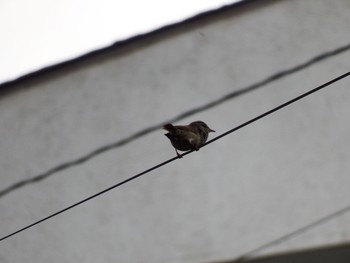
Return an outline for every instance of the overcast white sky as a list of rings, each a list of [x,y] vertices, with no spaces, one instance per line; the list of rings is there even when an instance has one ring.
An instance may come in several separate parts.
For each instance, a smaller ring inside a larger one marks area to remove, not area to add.
[[[12,80],[20,76],[53,64],[68,60],[93,50],[107,46],[119,40],[125,39],[137,34],[148,32],[168,24],[180,21],[205,11],[218,8],[225,5],[240,1],[241,0],[196,0],[192,1],[184,0],[169,1],[161,0],[136,1],[126,0],[45,0],[0,0],[0,31],[2,35],[0,43],[0,83]]]

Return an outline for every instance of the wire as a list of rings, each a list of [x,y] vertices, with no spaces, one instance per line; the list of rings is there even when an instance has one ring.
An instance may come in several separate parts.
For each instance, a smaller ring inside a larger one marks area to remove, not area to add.
[[[207,142],[206,145],[215,141],[229,134],[246,126],[254,122],[283,108],[314,93],[338,81],[350,75],[350,72],[348,72],[324,84],[305,93],[280,105],[256,117],[232,129],[222,134]]]
[[[0,241],[2,241],[25,230],[43,222],[62,213],[86,202],[103,194],[126,183],[135,179],[139,177],[171,162],[177,159],[179,157],[174,157],[172,158],[144,171],[129,178],[106,189],[80,201],[57,212],[50,215],[25,227],[22,228],[8,235],[1,238]]]
[[[291,68],[283,70],[265,78],[265,79],[241,89],[231,92],[219,98],[201,106],[192,109],[182,113],[175,117],[165,122],[167,123],[173,123],[195,114],[209,109],[219,105],[225,102],[267,85],[282,78],[290,75],[328,58],[337,55],[350,49],[350,43],[330,51],[325,52]],[[36,183],[47,178],[52,175],[75,166],[80,165],[101,154],[110,150],[120,147],[129,143],[132,141],[159,129],[164,125],[162,124],[157,124],[148,127],[133,134],[121,140],[101,147],[96,149],[91,152],[73,160],[58,165],[43,173],[36,175],[31,178],[22,180],[0,191],[0,198],[11,192],[12,192],[29,184]]]
[[[62,213],[86,202],[96,197],[122,185],[139,177],[163,166],[169,163],[178,159],[178,157],[174,157],[167,160],[144,171],[129,178],[106,189],[76,203],[63,209],[44,218],[31,224],[16,231],[1,238],[0,241],[2,241],[8,238],[43,222]],[[289,105],[322,89],[350,75],[350,72],[348,72],[330,81],[307,92],[274,108],[234,128],[220,135],[205,143],[202,147],[214,142],[246,126],[279,110]],[[183,156],[191,153],[195,150],[190,150],[181,155]]]
[[[320,225],[330,221],[331,220],[344,214],[350,212],[350,205],[346,207],[328,215],[321,218],[311,223],[293,231],[287,234],[267,243],[260,246],[248,252],[234,260],[229,262],[235,263],[244,262],[252,258],[258,253],[268,248],[278,244],[289,239],[305,232]]]

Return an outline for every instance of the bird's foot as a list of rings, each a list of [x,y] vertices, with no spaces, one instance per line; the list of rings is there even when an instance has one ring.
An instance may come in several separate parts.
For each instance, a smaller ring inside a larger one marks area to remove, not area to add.
[[[183,156],[176,151],[177,156],[179,159],[183,158]]]

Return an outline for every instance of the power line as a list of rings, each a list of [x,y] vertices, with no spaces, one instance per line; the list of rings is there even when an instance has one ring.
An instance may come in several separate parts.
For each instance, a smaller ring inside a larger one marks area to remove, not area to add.
[[[266,249],[276,245],[291,238],[303,233],[315,227],[330,221],[335,218],[340,216],[346,213],[350,212],[350,205],[330,214],[323,217],[311,223],[293,231],[276,239],[271,241],[256,248],[248,252],[243,255],[232,261],[232,263],[237,263],[244,262],[252,258],[258,253]]]
[[[231,133],[248,125],[268,115],[285,107],[314,93],[338,81],[350,75],[350,72],[348,72],[324,84],[305,93],[299,96],[280,105],[256,117],[232,129],[218,136],[211,140],[206,143],[207,144],[211,143]]]
[[[57,212],[50,215],[25,227],[22,228],[8,235],[1,238],[0,241],[2,241],[25,230],[41,223],[64,212],[84,203],[105,193],[124,184],[137,178],[152,171],[173,161],[177,159],[179,157],[174,157],[170,159],[152,167],[123,181],[112,186],[106,189],[80,201]]]
[[[0,241],[2,241],[27,229],[28,229],[45,221],[75,207],[84,203],[105,193],[139,177],[163,166],[169,163],[178,159],[178,157],[174,157],[167,160],[144,171],[129,178],[106,189],[82,200],[57,212],[18,230],[1,238]],[[212,139],[202,146],[203,147],[220,139],[246,126],[279,110],[287,106],[320,90],[350,75],[350,72],[348,72],[330,81],[307,92],[276,107],[232,129]],[[184,156],[194,151],[190,150],[181,155]]]
[[[209,109],[219,105],[225,102],[267,85],[273,82],[293,74],[326,59],[347,51],[350,49],[350,43],[332,50],[322,53],[302,63],[288,69],[283,70],[272,75],[260,81],[241,89],[229,93],[217,99],[205,104],[182,113],[175,117],[165,122],[167,123],[173,123],[195,114]],[[113,143],[102,146],[78,158],[58,165],[52,168],[47,171],[27,179],[22,180],[0,191],[0,198],[11,192],[30,184],[39,182],[59,172],[84,163],[101,154],[129,143],[132,141],[159,129],[164,124],[156,124],[139,131],[123,139]]]

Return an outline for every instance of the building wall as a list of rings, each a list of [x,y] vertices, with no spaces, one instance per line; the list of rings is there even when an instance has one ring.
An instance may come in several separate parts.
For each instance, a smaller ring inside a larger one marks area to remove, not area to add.
[[[54,167],[86,155],[102,146],[115,144],[147,128],[153,128],[144,135],[106,151],[83,163],[55,173],[40,181],[26,185],[0,197],[0,232],[3,236],[70,205],[176,155],[159,125],[175,119],[180,124],[202,119],[217,131],[212,138],[290,99],[348,71],[350,52],[345,50],[267,84],[238,95],[240,91],[279,72],[293,68],[321,55],[349,44],[350,4],[347,0],[286,0],[282,1],[253,1],[226,9],[95,54],[11,85],[0,96],[0,145],[1,189],[44,173]],[[349,79],[344,79],[321,91],[195,152],[34,227],[1,242],[0,261],[5,263],[20,262],[206,262],[231,259],[349,205],[349,191],[350,151],[348,145],[350,106]],[[350,240],[349,215],[345,214],[330,222],[264,252],[272,252],[345,242]],[[181,114],[201,107],[236,91],[236,96],[212,107],[181,118]]]

